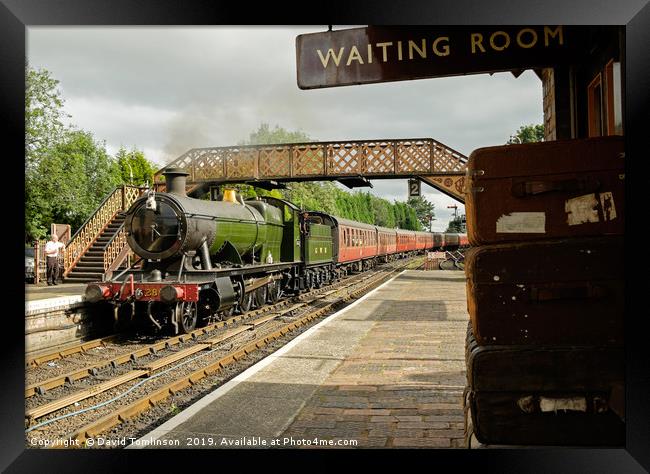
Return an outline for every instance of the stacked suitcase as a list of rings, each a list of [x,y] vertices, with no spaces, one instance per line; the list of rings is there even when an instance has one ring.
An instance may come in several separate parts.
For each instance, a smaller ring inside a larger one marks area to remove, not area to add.
[[[624,220],[624,150],[622,137],[597,138],[484,148],[474,151],[469,158],[466,206],[468,236],[473,248],[466,253],[465,266],[470,323],[466,346],[468,384],[465,402],[472,434],[480,443],[504,445],[624,446],[623,397],[624,367],[623,334],[624,289],[623,246]]]

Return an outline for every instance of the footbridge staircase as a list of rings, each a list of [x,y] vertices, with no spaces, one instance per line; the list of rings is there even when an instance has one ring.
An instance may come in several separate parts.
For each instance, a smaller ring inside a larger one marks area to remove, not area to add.
[[[100,280],[111,275],[115,270],[128,263],[131,257],[129,248],[126,242],[126,233],[124,227],[124,213],[146,188],[125,185],[115,188],[113,192],[104,199],[97,209],[77,231],[71,238],[66,246],[63,260],[64,266],[63,276],[66,283],[79,283]]]

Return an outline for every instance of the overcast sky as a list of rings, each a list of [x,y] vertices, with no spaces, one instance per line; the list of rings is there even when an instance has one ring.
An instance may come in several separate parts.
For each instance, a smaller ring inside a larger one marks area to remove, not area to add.
[[[521,125],[543,123],[541,82],[531,70],[516,78],[506,73],[453,77],[300,91],[297,85],[295,41],[298,34],[325,31],[327,26],[297,27],[196,27],[187,28],[129,27],[29,27],[27,34],[28,61],[33,68],[47,68],[59,82],[71,123],[106,141],[109,153],[114,153],[122,145],[143,150],[149,159],[162,166],[191,148],[236,145],[264,122],[291,130],[301,130],[317,141],[393,138],[433,138],[466,155],[479,147],[503,144]],[[454,203],[452,199],[423,183],[423,195],[435,204],[434,230],[444,230],[454,210],[446,207]],[[375,180],[371,192],[390,200],[407,198],[406,180]]]

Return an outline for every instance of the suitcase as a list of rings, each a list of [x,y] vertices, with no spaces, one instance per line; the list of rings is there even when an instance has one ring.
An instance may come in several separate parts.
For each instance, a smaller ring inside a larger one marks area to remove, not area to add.
[[[478,441],[485,444],[604,446],[624,445],[624,423],[619,415],[625,410],[615,406],[617,402],[611,398],[618,388],[623,387],[624,375],[624,352],[622,348],[584,347],[479,346],[474,338],[470,326],[466,340],[466,351],[468,386],[464,398],[464,408],[466,412],[466,443],[474,435]]]
[[[624,281],[623,254],[623,237],[586,238],[493,245],[472,248],[465,253],[468,310],[474,333],[479,344],[512,344],[623,345]]]
[[[607,392],[541,392],[519,391],[486,392],[469,391],[469,397],[472,431],[477,440],[484,444],[564,446],[603,446],[622,447],[625,443],[625,424],[613,411],[608,409]]]
[[[467,167],[466,219],[469,242],[473,245],[581,236],[620,235],[624,233],[624,138],[616,136],[480,148],[471,153]]]
[[[472,391],[507,391],[514,392],[524,390],[539,392],[559,391],[598,392],[610,392],[615,388],[623,385],[625,368],[625,355],[623,347],[563,346],[480,346],[469,330],[466,343],[467,382]]]

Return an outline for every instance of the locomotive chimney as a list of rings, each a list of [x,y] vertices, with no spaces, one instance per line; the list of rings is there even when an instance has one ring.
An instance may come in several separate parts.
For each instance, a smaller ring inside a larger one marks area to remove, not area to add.
[[[184,169],[180,168],[171,168],[166,170],[163,174],[165,176],[166,184],[166,192],[174,194],[181,196],[186,196],[186,180],[189,175]]]

